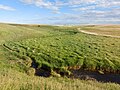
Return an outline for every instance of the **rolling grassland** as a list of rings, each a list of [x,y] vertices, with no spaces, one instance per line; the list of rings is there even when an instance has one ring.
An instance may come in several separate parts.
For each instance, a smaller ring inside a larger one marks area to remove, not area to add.
[[[109,32],[111,36],[112,35],[119,36],[119,29],[118,31],[119,26],[76,26],[71,27],[63,26],[59,26],[37,25],[30,25],[0,24],[0,90],[90,90],[88,89],[95,90],[119,90],[120,88],[119,82],[120,72],[120,39],[118,38],[91,35],[83,33],[78,30],[78,27],[82,30],[87,30],[91,32],[90,30],[94,30],[94,32],[102,34],[109,34],[105,32]],[[104,80],[98,80],[97,78],[91,77],[87,74],[79,77],[80,71],[84,72],[85,71],[90,72],[97,76],[101,75],[103,78],[105,74],[112,76],[108,78],[114,77],[118,77],[113,79],[118,79],[118,82],[115,80],[106,81],[104,84]],[[98,28],[101,31],[97,31]],[[112,29],[115,29],[114,33]],[[109,31],[110,28],[110,32]]]

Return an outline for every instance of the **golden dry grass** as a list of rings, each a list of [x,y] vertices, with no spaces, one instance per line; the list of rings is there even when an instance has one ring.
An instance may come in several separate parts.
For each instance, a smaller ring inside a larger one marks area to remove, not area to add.
[[[17,71],[10,69],[8,70],[6,69],[0,72],[0,73],[2,72],[4,73],[0,74],[0,90],[120,90],[120,85],[112,83],[102,83],[95,81],[86,81],[82,80],[74,79],[73,80],[68,78],[59,78],[51,77],[47,78],[34,76],[29,76],[23,73],[21,73]]]
[[[120,36],[120,25],[103,25],[99,26],[91,26],[93,27],[89,26],[86,26],[80,29],[83,30],[88,31],[88,32],[100,34],[107,35]]]

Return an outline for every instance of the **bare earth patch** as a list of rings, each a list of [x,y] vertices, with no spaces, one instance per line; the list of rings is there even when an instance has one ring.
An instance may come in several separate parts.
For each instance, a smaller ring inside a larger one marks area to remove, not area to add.
[[[73,78],[78,78],[84,80],[89,80],[102,82],[107,83],[105,82],[110,82],[120,84],[120,75],[118,74],[107,73],[105,74],[101,74],[98,72],[91,71],[83,70],[74,70],[72,72],[73,74]]]

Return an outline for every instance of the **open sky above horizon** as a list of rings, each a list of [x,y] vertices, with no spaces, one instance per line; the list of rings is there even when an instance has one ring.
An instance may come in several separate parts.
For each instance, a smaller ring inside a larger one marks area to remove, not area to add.
[[[15,23],[32,24],[120,24],[120,0],[1,0],[0,3],[0,22],[9,23]]]

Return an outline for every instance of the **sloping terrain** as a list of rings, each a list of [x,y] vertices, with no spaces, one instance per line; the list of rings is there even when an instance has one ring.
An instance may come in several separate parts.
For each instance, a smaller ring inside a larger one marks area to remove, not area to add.
[[[0,79],[0,89],[3,90],[12,89],[10,90],[17,89],[21,89],[38,90],[36,89],[49,90],[65,90],[67,89],[72,90],[74,89],[81,90],[79,89],[86,90],[91,87],[91,90],[99,90],[114,89],[119,90],[120,88],[119,84],[106,83],[102,83],[95,81],[97,80],[89,81],[79,80],[75,79],[71,80],[72,79],[64,78],[63,78],[59,76],[64,76],[75,77],[73,72],[79,70],[79,69],[93,71],[98,72],[102,74],[111,73],[119,74],[120,72],[120,39],[107,37],[97,36],[87,35],[79,32],[76,27],[60,27],[56,26],[34,25],[24,25],[4,24],[0,24]],[[51,76],[49,78],[37,77],[39,76],[34,76],[34,74],[41,76]],[[60,86],[58,87],[55,86]]]

